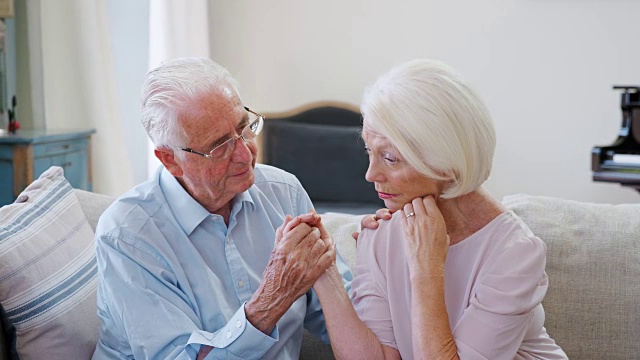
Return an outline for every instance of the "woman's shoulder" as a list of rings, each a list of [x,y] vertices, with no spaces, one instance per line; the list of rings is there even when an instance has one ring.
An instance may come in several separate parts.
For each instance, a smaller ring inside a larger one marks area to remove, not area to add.
[[[545,272],[546,260],[546,247],[543,241],[536,237],[516,215],[511,212],[505,212],[487,229],[484,240],[487,244],[486,255],[478,277],[479,285],[475,299],[479,307],[490,308],[492,312],[510,314],[530,310],[542,301],[548,285],[548,279]],[[493,299],[486,303],[482,302],[488,299]]]
[[[395,242],[401,243],[403,233],[402,212],[396,211],[390,220],[378,220],[379,225],[377,229],[370,229],[364,228],[359,235],[358,240],[358,246],[369,247],[367,248],[376,249],[386,248]]]
[[[501,253],[511,255],[525,255],[537,257],[546,257],[546,244],[532,232],[526,224],[512,211],[508,210],[498,217],[495,222],[488,225],[491,236],[498,247],[502,249]]]
[[[390,285],[397,290],[403,287],[408,279],[408,267],[405,259],[402,222],[401,212],[396,212],[390,220],[379,220],[379,226],[376,230],[363,229],[358,238],[356,246],[356,261],[353,270],[353,287],[361,297],[364,293],[376,292],[385,298],[388,294]]]
[[[481,247],[486,249],[482,252],[488,256],[498,256],[504,252],[508,252],[514,255],[519,252],[523,252],[528,254],[537,253],[546,254],[546,246],[544,242],[534,234],[528,227],[516,214],[508,210],[497,216],[483,227],[463,241],[452,246],[453,249],[468,247]]]
[[[402,213],[398,211],[393,214],[391,220],[378,220],[379,225],[377,229],[363,229],[359,235],[356,247],[356,254],[357,262],[362,265],[367,263],[371,266],[379,267],[384,271],[388,263],[396,263],[404,262],[404,247],[403,234]]]

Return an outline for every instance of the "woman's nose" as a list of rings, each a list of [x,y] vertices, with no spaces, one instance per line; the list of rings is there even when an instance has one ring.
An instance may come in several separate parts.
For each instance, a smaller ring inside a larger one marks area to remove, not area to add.
[[[377,165],[370,159],[368,168],[365,174],[365,179],[369,182],[380,182],[381,178],[380,173],[377,168]]]

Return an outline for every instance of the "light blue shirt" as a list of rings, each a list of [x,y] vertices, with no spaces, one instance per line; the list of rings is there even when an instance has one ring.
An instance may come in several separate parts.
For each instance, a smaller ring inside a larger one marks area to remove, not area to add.
[[[293,175],[269,166],[256,165],[254,186],[233,198],[228,228],[221,216],[210,213],[190,196],[166,169],[161,168],[154,177],[123,195],[101,216],[96,232],[98,271],[98,314],[101,320],[100,337],[93,359],[163,359],[167,358],[194,359],[202,344],[215,347],[205,359],[298,359],[304,327],[328,343],[328,338],[319,299],[313,290],[298,299],[278,322],[272,333],[268,335],[256,329],[245,317],[244,305],[258,288],[273,248],[276,228],[282,224],[286,214],[298,215],[309,212],[313,204],[299,182]],[[348,292],[352,276],[342,257],[338,256],[338,265]]]

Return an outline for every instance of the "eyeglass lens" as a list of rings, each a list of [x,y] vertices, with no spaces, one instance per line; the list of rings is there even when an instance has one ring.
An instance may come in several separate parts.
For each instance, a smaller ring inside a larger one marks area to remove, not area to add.
[[[242,138],[244,142],[249,142],[255,139],[257,135],[261,129],[262,125],[262,118],[254,114],[249,113],[249,124],[243,128],[241,134],[234,137],[230,138],[224,143],[210,152],[212,160],[220,160],[224,159],[229,156],[235,147],[235,144],[238,138]]]

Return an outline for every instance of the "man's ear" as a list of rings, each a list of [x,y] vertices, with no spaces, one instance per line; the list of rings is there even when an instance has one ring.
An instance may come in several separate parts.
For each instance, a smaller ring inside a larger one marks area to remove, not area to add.
[[[174,150],[166,148],[160,148],[158,149],[154,149],[154,154],[164,166],[174,177],[178,177],[182,176],[183,172],[180,165],[176,161],[174,155]]]

